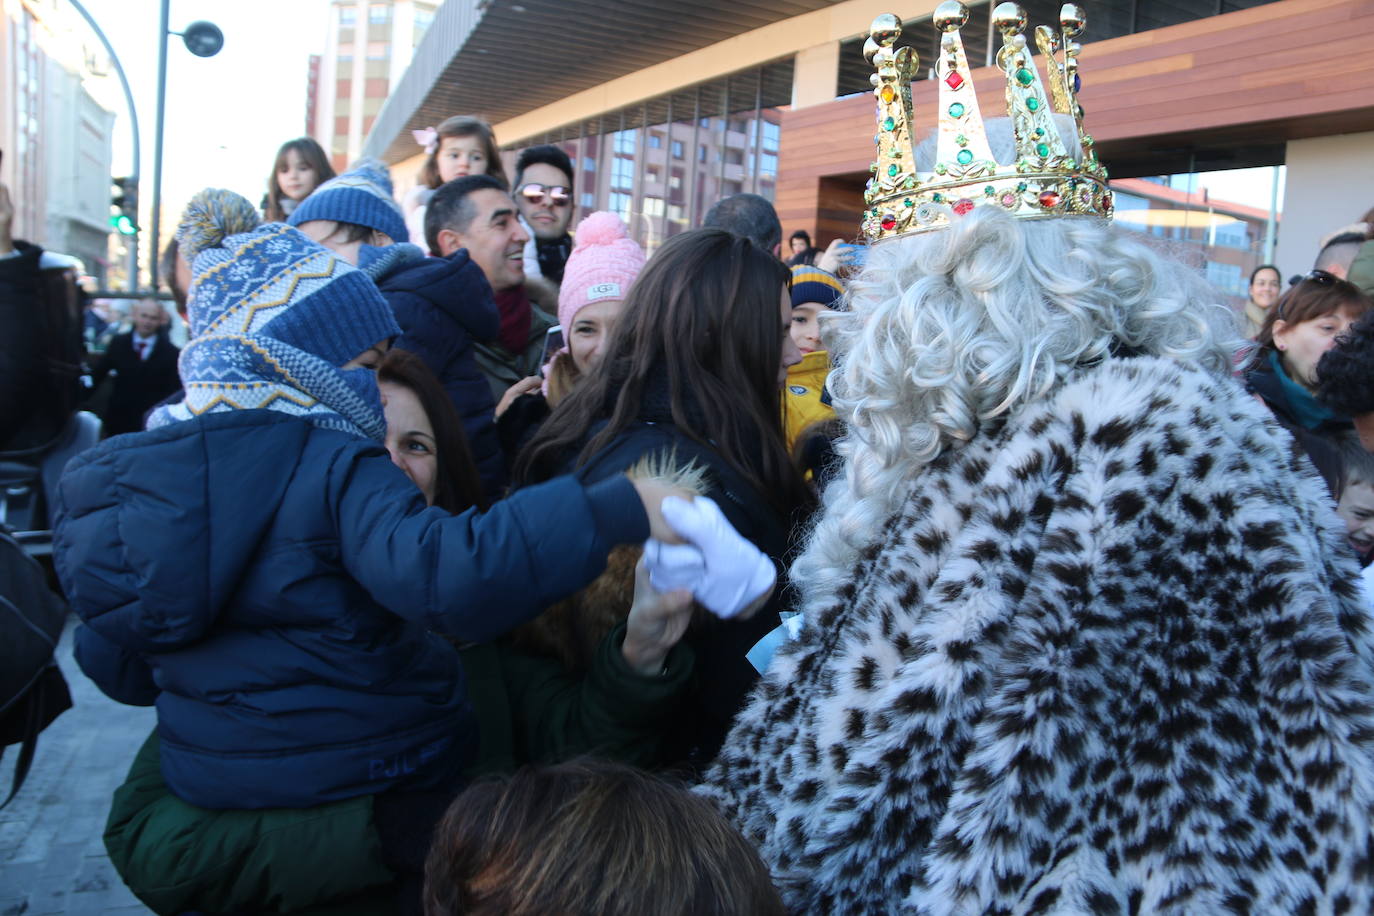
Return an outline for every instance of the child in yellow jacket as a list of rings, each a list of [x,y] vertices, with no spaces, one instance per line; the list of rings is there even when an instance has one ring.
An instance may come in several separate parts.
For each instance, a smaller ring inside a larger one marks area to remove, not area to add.
[[[834,413],[825,394],[825,383],[830,367],[828,355],[820,336],[820,317],[827,312],[841,308],[844,290],[841,281],[832,274],[812,266],[800,265],[792,268],[792,285],[791,290],[792,312],[791,337],[803,355],[803,361],[789,368],[783,399],[784,430],[788,449],[792,450],[802,432],[813,425],[834,418]]]

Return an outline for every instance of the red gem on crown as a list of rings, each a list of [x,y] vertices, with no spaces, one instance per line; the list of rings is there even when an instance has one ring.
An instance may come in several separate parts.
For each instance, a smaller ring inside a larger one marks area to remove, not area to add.
[[[964,81],[963,77],[956,71],[951,71],[944,80],[952,90],[957,90],[963,85]]]
[[[881,228],[885,231],[889,231],[896,227],[896,218],[888,213],[881,218]]]
[[[1055,191],[1045,191],[1040,194],[1038,199],[1041,206],[1047,209],[1053,209],[1058,207],[1061,201],[1061,197],[1059,193]]]
[[[969,212],[974,209],[974,202],[966,198],[958,201],[952,207],[953,211],[960,216],[964,216]]]

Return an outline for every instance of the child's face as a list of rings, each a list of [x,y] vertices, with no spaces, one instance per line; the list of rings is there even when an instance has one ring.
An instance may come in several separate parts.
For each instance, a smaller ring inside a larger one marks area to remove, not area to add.
[[[349,226],[330,220],[311,220],[302,223],[297,227],[303,234],[327,248],[351,265],[357,266],[362,245],[367,244],[377,247],[386,247],[395,243],[390,237],[374,229],[368,238],[347,241]]]
[[[442,140],[436,156],[436,163],[441,182],[446,183],[460,177],[486,174],[489,166],[482,138],[475,136],[447,137]]]
[[[296,150],[287,150],[284,160],[277,169],[277,182],[282,192],[286,197],[299,202],[309,195],[315,188],[318,183],[318,176],[314,168],[310,166]]]
[[[803,355],[807,354],[824,348],[820,336],[820,317],[832,311],[817,303],[804,303],[792,308],[792,316],[790,330],[791,338]]]
[[[1358,554],[1363,555],[1374,548],[1374,484],[1358,481],[1352,481],[1345,486],[1337,508],[1337,513],[1347,525],[1347,538]]]

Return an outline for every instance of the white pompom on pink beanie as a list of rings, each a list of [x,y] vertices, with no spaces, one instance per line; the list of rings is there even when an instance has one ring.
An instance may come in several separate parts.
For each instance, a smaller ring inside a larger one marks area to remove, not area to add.
[[[613,212],[599,211],[587,216],[576,228],[574,248],[567,260],[559,293],[558,318],[566,342],[576,314],[584,307],[597,301],[625,299],[631,285],[643,267],[646,259],[642,248],[629,237],[625,225]]]

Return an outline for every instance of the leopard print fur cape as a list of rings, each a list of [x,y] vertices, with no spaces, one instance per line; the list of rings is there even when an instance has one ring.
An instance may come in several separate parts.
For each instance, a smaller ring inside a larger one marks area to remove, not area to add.
[[[1374,788],[1374,664],[1370,621],[1355,592],[1356,570],[1320,482],[1265,410],[1231,381],[1158,358],[1133,358],[1089,368],[920,474],[903,504],[830,592],[804,595],[805,631],[772,664],[701,787],[758,847],[794,911],[823,914],[1312,914],[1374,912],[1370,833]]]

